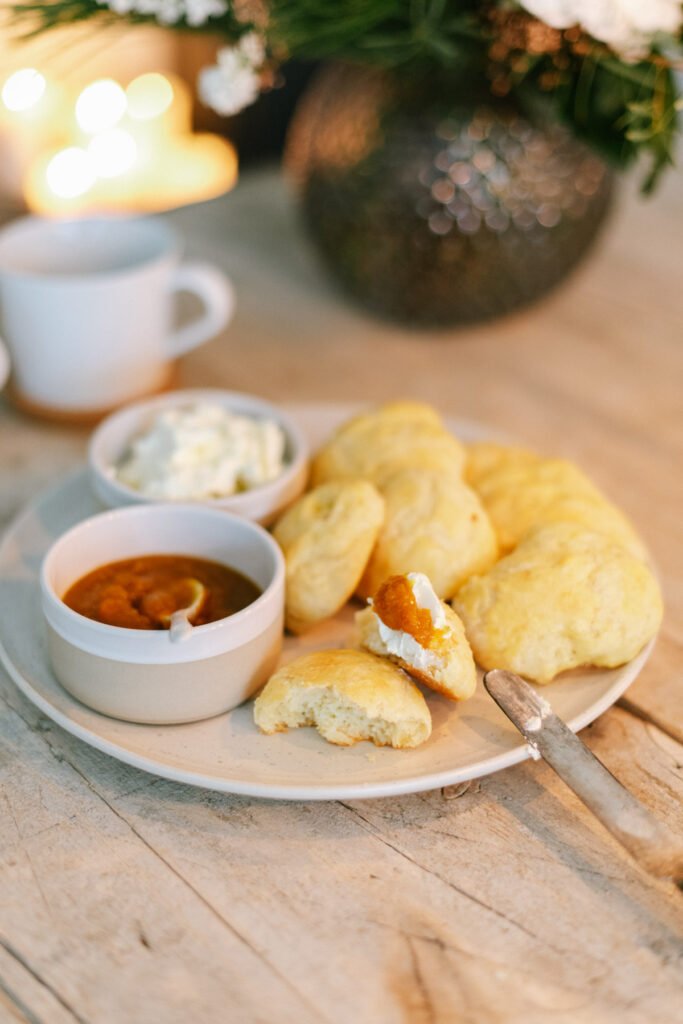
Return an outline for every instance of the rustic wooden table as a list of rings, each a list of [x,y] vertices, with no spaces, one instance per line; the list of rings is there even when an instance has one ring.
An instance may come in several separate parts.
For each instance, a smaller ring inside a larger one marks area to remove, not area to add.
[[[0,879],[0,1020],[57,1024],[314,1022],[586,1024],[681,1021],[682,898],[671,885],[644,876],[543,763],[528,763],[460,788],[378,801],[286,804],[219,795],[159,780],[93,751],[43,718],[0,671],[0,768],[2,812]],[[226,334],[187,359],[181,369],[183,385],[215,384],[260,393],[276,400],[379,399],[411,393],[450,412],[491,424],[533,445],[576,458],[632,516],[651,546],[662,574],[668,612],[655,655],[623,701],[582,734],[591,747],[643,802],[680,833],[683,755],[681,473],[683,378],[681,260],[683,181],[673,175],[654,202],[625,195],[597,250],[565,287],[530,311],[488,326],[440,335],[412,333],[374,321],[346,304],[323,274],[297,227],[294,207],[275,172],[248,175],[233,196],[173,215],[193,251],[224,266],[236,283],[240,310]],[[0,404],[0,522],[7,522],[26,500],[83,459],[86,433],[39,424]]]

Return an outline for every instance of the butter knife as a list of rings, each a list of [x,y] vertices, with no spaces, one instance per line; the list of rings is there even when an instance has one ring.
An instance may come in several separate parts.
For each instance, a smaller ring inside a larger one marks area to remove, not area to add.
[[[683,844],[634,797],[553,711],[547,700],[515,673],[497,669],[485,673],[484,685],[491,697],[522,734],[531,748],[544,759],[610,832],[643,867],[656,877],[670,878],[683,889]]]

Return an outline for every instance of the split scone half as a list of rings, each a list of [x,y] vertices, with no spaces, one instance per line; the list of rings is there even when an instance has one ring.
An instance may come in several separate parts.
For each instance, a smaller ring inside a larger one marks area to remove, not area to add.
[[[281,668],[269,680],[254,703],[254,720],[260,731],[269,734],[303,726],[315,726],[320,734],[330,743],[347,746],[361,740],[371,740],[375,745],[399,748],[414,748],[430,737],[432,724],[430,713],[422,693],[403,671],[385,660],[363,651],[340,649],[317,651],[301,657]]]
[[[371,597],[389,576],[421,571],[429,578],[439,598],[448,600],[471,574],[484,572],[497,560],[498,548],[495,533],[485,510],[476,494],[461,479],[422,468],[411,468],[398,471],[388,478],[380,489],[385,501],[385,519],[357,592],[363,598]]]
[[[487,573],[470,578],[454,597],[453,608],[461,616],[477,662],[485,669],[508,669],[539,683],[547,683],[562,671],[584,666],[615,667],[630,661],[656,635],[662,619],[662,602],[658,583],[646,563],[604,534],[587,530],[578,524],[564,522],[534,529],[506,556]]]
[[[382,584],[367,608],[357,613],[355,619],[361,645],[373,653],[389,658],[426,685],[453,700],[466,700],[474,694],[477,679],[475,664],[462,622],[451,608],[438,598],[428,578],[422,572],[391,576]]]
[[[637,557],[647,558],[645,547],[627,517],[605,497],[576,465],[564,459],[546,458],[527,450],[484,442],[469,446],[465,478],[479,496],[491,520],[503,553],[510,552],[532,528],[559,522],[572,522],[586,529],[602,533],[625,546]]]
[[[448,474],[461,475],[465,459],[465,447],[446,430],[437,412],[428,405],[412,401],[396,401],[355,417],[341,426],[327,443],[319,451],[312,461],[311,479],[314,485],[334,479],[364,478],[378,484],[397,469],[406,466],[424,466]]]
[[[284,552],[286,568],[285,624],[291,632],[300,633],[335,614],[354,593],[368,561],[384,519],[384,500],[372,483],[362,480],[332,482],[322,485],[300,498],[277,522],[272,534]]]

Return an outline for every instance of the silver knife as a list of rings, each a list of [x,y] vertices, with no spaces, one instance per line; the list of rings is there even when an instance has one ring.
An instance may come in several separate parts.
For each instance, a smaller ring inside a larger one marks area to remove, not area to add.
[[[683,844],[626,789],[554,712],[547,701],[517,674],[497,668],[484,674],[484,685],[491,697],[523,735],[530,746],[544,759],[612,834],[644,868],[657,877],[670,878],[683,889]]]

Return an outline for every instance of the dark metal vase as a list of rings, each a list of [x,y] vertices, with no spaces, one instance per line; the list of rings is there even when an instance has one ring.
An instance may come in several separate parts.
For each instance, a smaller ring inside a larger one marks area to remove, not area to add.
[[[299,188],[304,216],[311,234],[334,274],[359,302],[386,317],[414,324],[451,325],[497,317],[535,300],[559,282],[581,258],[600,229],[612,194],[613,176],[604,163],[561,125],[524,113],[512,101],[496,101],[484,90],[407,88],[399,79],[367,68],[341,65],[324,69],[303,97],[290,128],[284,164]]]

